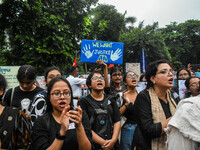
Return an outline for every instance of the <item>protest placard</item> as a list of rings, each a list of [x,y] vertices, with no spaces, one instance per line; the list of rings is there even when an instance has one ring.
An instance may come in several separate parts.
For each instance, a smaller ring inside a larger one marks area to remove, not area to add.
[[[81,47],[81,62],[97,63],[95,62],[98,60],[103,60],[104,63],[109,64],[122,64],[123,62],[123,43],[113,42],[100,41],[90,40],[82,40]]]
[[[185,85],[185,80],[178,80],[178,85],[179,95],[180,99],[183,99],[185,97],[185,93],[187,90],[186,86]]]
[[[139,76],[140,76],[140,63],[126,63],[126,72],[131,71],[135,73]]]
[[[14,87],[19,85],[18,81],[16,77],[18,70],[20,66],[0,66],[0,73],[4,76],[7,81],[8,85],[8,88]]]

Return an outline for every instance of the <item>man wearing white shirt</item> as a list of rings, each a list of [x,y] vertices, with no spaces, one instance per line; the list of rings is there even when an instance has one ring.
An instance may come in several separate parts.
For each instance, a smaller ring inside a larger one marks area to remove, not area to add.
[[[82,91],[81,90],[81,86],[82,84],[86,84],[86,79],[79,78],[77,77],[78,75],[78,68],[74,66],[72,66],[69,71],[69,77],[67,77],[67,79],[70,83],[72,87],[73,95],[74,105],[77,106],[77,104],[78,100],[81,95]]]

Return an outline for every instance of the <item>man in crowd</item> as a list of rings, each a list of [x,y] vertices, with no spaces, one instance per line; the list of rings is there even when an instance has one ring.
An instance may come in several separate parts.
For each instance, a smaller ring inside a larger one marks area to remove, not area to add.
[[[72,66],[69,70],[69,77],[67,77],[67,79],[70,83],[72,87],[73,95],[74,105],[77,106],[77,102],[78,102],[80,95],[81,97],[81,91],[82,93],[81,89],[81,85],[84,84],[86,84],[86,79],[78,78],[78,72],[79,74],[78,69],[78,68],[74,66]]]

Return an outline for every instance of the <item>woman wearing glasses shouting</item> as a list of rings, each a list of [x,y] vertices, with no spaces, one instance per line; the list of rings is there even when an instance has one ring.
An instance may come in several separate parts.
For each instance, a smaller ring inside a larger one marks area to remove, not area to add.
[[[172,73],[172,69],[167,60],[157,60],[148,65],[145,77],[147,81],[147,89],[146,89],[139,93],[135,101],[134,105],[136,116],[137,122],[137,126],[135,130],[133,141],[134,146],[138,149],[143,150],[166,150],[166,134],[164,130],[167,126],[168,123],[172,116],[175,112],[176,108],[176,104],[171,95],[170,88],[173,88],[174,78]]]
[[[123,94],[123,104],[121,108],[120,109],[120,115],[122,115],[126,117],[127,119],[121,129],[121,135],[120,146],[121,150],[131,150],[131,146],[133,138],[133,136],[136,126],[136,119],[134,111],[134,103],[136,98],[138,94],[136,90],[136,86],[138,85],[138,75],[137,75],[133,72],[130,71],[126,73],[123,78],[124,85],[125,85],[127,89]]]
[[[92,129],[92,138],[94,142],[94,149],[102,150],[110,150],[115,149],[115,150],[119,149],[118,137],[120,129],[120,114],[114,97],[110,97],[106,94],[104,94],[105,82],[105,80],[101,72],[96,71],[91,73],[88,77],[86,81],[86,83],[91,93],[91,94],[86,97],[82,98],[80,101],[80,105],[83,110],[85,110],[88,115]]]
[[[89,120],[85,112],[80,107],[73,107],[72,91],[71,86],[67,80],[63,77],[59,76],[52,79],[48,85],[47,94],[47,114],[44,115],[36,119],[34,126],[34,143],[35,149],[47,149],[58,150],[62,149],[79,150],[90,150],[92,146],[90,142],[91,138],[91,131],[90,127]]]

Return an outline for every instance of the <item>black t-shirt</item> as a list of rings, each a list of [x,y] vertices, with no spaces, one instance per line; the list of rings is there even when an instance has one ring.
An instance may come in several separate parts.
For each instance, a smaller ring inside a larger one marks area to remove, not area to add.
[[[88,115],[89,119],[91,118],[94,113],[94,110],[90,103],[89,104],[88,99],[92,100],[101,107],[101,104],[102,106],[105,100],[108,95],[104,95],[104,99],[101,101],[97,101],[94,99],[93,98],[91,95],[87,95],[89,96],[83,98],[81,98],[81,100],[79,102],[80,105],[83,110],[85,110]],[[113,97],[108,100],[108,104],[107,108],[109,113],[112,118],[112,120],[113,124],[119,121],[120,121],[120,115],[118,107],[115,101],[115,98]],[[90,98],[86,98],[88,97],[89,97]]]
[[[134,106],[134,102],[131,102],[126,109],[123,115],[123,117],[124,115],[127,119],[125,123],[126,124],[136,124],[136,112],[133,110],[135,109]],[[123,98],[123,106],[126,102]]]
[[[33,131],[34,131],[33,139],[34,147],[35,150],[41,150],[46,149],[52,144],[55,139],[57,134],[60,130],[60,124],[56,122],[51,113],[49,113],[39,117],[35,120]],[[71,126],[74,124],[70,124],[70,126],[66,134],[66,137],[63,144],[62,149],[63,150],[78,150],[78,144],[76,130],[74,126]],[[92,135],[89,120],[87,115],[83,110],[82,117],[82,123],[84,127],[86,135],[91,143],[92,139]],[[49,115],[50,122],[49,123],[49,129],[48,129],[46,120],[47,120],[45,115]]]
[[[109,87],[111,88],[105,88],[104,91],[105,93],[111,96],[115,97],[115,100],[118,106],[119,109],[122,105],[123,103],[123,99],[122,96],[123,98],[123,93],[126,89],[125,85],[124,87],[123,85],[121,90],[117,90],[114,86]]]
[[[5,102],[7,106],[11,106],[22,109],[25,113],[28,113],[29,110],[35,95],[37,93],[40,91],[43,91],[43,89],[39,87],[37,87],[32,91],[22,91],[18,85],[14,90],[13,98],[12,103],[13,104],[9,104],[11,103],[11,94],[13,89],[12,88],[7,91],[5,96],[4,99]]]
[[[108,96],[108,95],[105,94],[104,97],[105,98],[101,101],[97,101],[90,95],[89,95],[86,97],[82,98],[79,102],[80,105],[83,110],[85,110],[88,115],[89,119],[91,119],[94,113],[94,109],[88,101],[88,100],[92,100],[94,102],[101,108],[101,105],[102,107],[104,103]],[[108,116],[110,116],[112,120],[113,125],[114,124],[118,122],[119,120],[120,122],[120,113],[114,97],[109,97],[108,101],[107,110],[109,114]],[[119,149],[119,145],[118,140],[115,144],[114,149]],[[99,144],[94,143],[95,150],[96,148],[101,149]],[[107,131],[111,133],[113,131],[113,127],[111,131]]]
[[[47,109],[47,101],[46,97],[47,93],[46,91],[41,91],[37,93],[34,97],[33,101],[31,105],[30,110],[31,122],[33,126],[34,124],[34,122],[37,117],[41,116],[46,113]]]
[[[114,86],[109,87],[111,88],[107,88],[105,92],[107,93],[105,94],[113,95],[114,97],[117,93],[121,92],[124,92],[126,89],[125,85],[124,87],[123,85],[121,90],[117,90]]]

